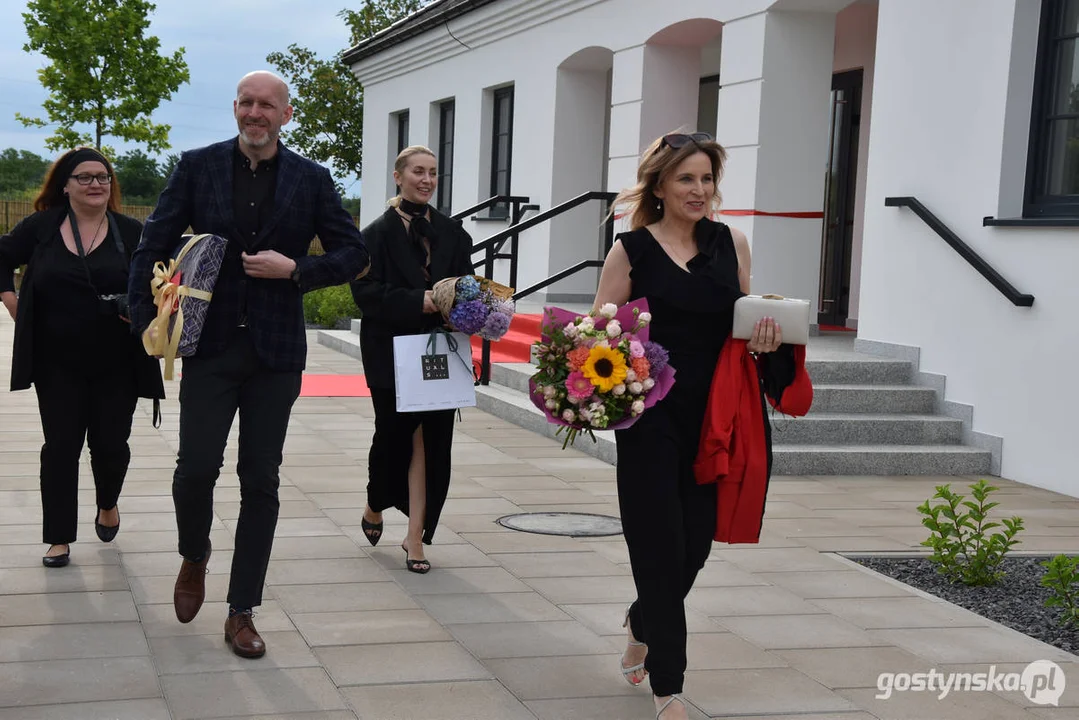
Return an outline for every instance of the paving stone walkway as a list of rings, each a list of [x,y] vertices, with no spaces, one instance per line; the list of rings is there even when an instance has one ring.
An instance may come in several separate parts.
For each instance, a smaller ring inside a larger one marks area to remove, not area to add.
[[[6,720],[177,720],[244,717],[271,720],[635,720],[655,717],[648,690],[627,685],[617,670],[623,643],[620,615],[634,592],[622,538],[575,539],[507,531],[494,520],[517,511],[563,510],[617,515],[613,467],[477,411],[465,411],[457,429],[451,494],[429,558],[435,569],[425,577],[406,572],[400,548],[406,520],[389,511],[385,536],[377,548],[369,547],[359,527],[365,500],[366,457],[374,424],[369,399],[302,398],[294,410],[282,471],[281,512],[264,602],[256,619],[270,650],[260,661],[241,660],[228,652],[221,637],[233,534],[239,505],[234,437],[216,495],[207,604],[189,626],[175,621],[170,594],[179,562],[170,486],[177,441],[177,384],[170,384],[162,429],[152,429],[148,406],[140,406],[132,439],[134,461],[120,502],[122,530],[110,546],[96,541],[89,465],[84,461],[79,534],[68,569],[43,569],[37,477],[41,435],[33,392],[5,393],[0,400],[0,718]],[[1077,658],[868,571],[833,553],[853,551],[910,552],[925,537],[914,508],[943,480],[966,486],[968,478],[785,477],[774,479],[760,546],[717,546],[689,598],[689,667],[686,690],[693,718],[1002,720],[1079,718],[1079,667]],[[1022,692],[952,692],[943,699],[926,692],[895,691],[889,699],[876,699],[879,672],[1016,672],[1039,658],[1058,662],[1070,682],[1058,706],[1033,704]],[[1023,550],[1079,552],[1079,500],[1001,480],[1003,509],[1026,518]],[[313,343],[308,371],[355,373],[356,362]],[[12,322],[0,318],[0,369],[10,367]]]

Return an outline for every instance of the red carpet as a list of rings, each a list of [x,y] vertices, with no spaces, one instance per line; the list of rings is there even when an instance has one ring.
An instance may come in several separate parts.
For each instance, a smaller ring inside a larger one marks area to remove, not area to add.
[[[300,397],[370,397],[371,393],[367,386],[363,375],[321,375],[303,374]]]
[[[501,340],[491,343],[491,356],[492,362],[505,363],[529,363],[531,344],[540,339],[540,329],[542,322],[542,314],[516,314],[511,323],[509,331]],[[482,340],[473,335],[472,342],[474,362],[479,362],[481,357]]]
[[[856,330],[848,327],[835,325],[821,324],[819,326],[819,330],[825,332],[856,332]]]
[[[526,363],[530,361],[530,350],[532,343],[539,339],[542,316],[538,314],[533,315],[519,314],[514,316],[510,329],[500,341],[491,344],[491,362],[502,363]],[[371,397],[363,375],[323,375],[306,373],[302,376],[301,397]],[[475,335],[472,339],[473,361],[478,364],[481,358],[482,341]]]

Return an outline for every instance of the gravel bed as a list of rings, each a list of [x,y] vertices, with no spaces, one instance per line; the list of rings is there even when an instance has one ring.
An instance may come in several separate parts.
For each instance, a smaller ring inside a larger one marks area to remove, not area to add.
[[[1058,607],[1046,608],[1044,602],[1051,593],[1039,583],[1045,571],[1039,563],[1049,557],[1013,556],[1003,559],[1002,568],[1006,574],[999,584],[989,587],[969,587],[959,584],[952,584],[936,571],[936,567],[930,560],[923,558],[852,557],[853,561],[928,593],[960,606],[989,619],[1068,652],[1079,654],[1079,631],[1065,628],[1059,624],[1062,613]]]

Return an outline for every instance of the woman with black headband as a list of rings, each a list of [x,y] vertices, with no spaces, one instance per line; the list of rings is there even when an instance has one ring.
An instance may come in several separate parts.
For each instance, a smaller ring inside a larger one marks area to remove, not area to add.
[[[432,287],[438,280],[471,273],[471,238],[458,221],[452,220],[428,205],[438,184],[437,161],[433,152],[424,146],[409,146],[397,156],[393,176],[400,190],[384,214],[361,231],[371,255],[371,270],[364,278],[351,282],[352,294],[362,313],[360,340],[365,377],[372,394],[375,417],[375,430],[370,451],[367,507],[360,525],[372,546],[378,543],[383,531],[382,511],[394,506],[410,517],[404,543],[407,570],[423,574],[432,568],[424,556],[423,543],[430,544],[449,488],[454,410],[401,413],[396,412],[393,337],[422,333],[443,325],[443,319],[432,299]]]
[[[119,531],[120,519],[117,503],[130,461],[128,441],[138,397],[161,399],[164,395],[158,360],[148,357],[128,328],[126,297],[129,259],[140,240],[142,223],[119,213],[120,190],[109,160],[92,148],[77,148],[62,155],[49,171],[33,207],[37,210],[0,239],[0,298],[15,322],[11,383],[12,391],[35,387],[45,441],[40,454],[40,482],[43,512],[43,541],[50,546],[42,561],[46,567],[64,567],[70,560],[70,544],[77,539],[79,462],[85,438],[96,489],[95,531],[101,541],[110,542]],[[28,265],[18,296],[14,293],[14,270]]]

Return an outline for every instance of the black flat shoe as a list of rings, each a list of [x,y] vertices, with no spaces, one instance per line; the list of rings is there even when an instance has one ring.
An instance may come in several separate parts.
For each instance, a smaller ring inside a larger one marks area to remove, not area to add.
[[[95,517],[95,531],[99,539],[105,543],[111,542],[116,537],[120,526],[118,517],[117,526],[104,526],[99,522],[100,510],[98,513],[98,517]]]
[[[372,523],[361,517],[361,529],[371,545],[373,546],[377,545],[382,535],[384,526],[383,522],[376,523]]]
[[[48,568],[59,568],[67,566],[70,560],[70,547],[69,550],[61,555],[53,556],[43,556],[42,561],[43,565]]]
[[[425,559],[421,560],[415,560],[408,557],[408,549],[402,545],[402,549],[406,552],[406,568],[411,572],[419,574],[425,574],[431,570],[431,565],[429,561]]]

